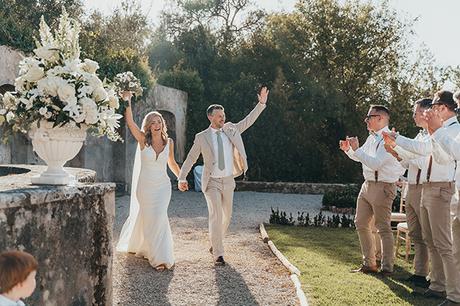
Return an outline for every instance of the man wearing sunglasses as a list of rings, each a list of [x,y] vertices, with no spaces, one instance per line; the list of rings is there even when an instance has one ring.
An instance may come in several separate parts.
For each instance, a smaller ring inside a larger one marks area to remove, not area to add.
[[[362,163],[363,173],[365,180],[358,195],[355,222],[360,242],[363,259],[362,267],[351,272],[373,273],[378,272],[375,255],[376,241],[372,233],[373,220],[381,238],[382,250],[381,275],[386,276],[392,274],[394,261],[393,250],[394,241],[391,229],[391,207],[396,194],[396,183],[404,170],[396,158],[385,150],[382,135],[383,131],[390,131],[388,127],[390,116],[389,110],[385,106],[372,105],[364,119],[370,134],[363,146],[359,147],[358,137],[348,137],[339,143],[340,147],[352,160]]]
[[[448,135],[454,136],[460,134],[460,125],[457,119],[455,110],[457,106],[452,97],[452,93],[445,91],[435,93],[430,109],[424,112],[424,117],[431,137],[426,140],[415,140],[393,133],[384,133],[385,141],[392,146],[398,146],[410,152],[424,156],[428,156],[428,163],[425,180],[422,187],[420,214],[420,219],[423,237],[428,247],[430,254],[431,268],[429,289],[423,293],[427,297],[446,298],[451,301],[460,300],[460,292],[455,285],[460,282],[459,273],[454,267],[452,248],[450,206],[455,192],[454,180],[456,163],[454,158],[449,155],[433,138],[434,129],[427,119],[429,115],[438,120],[439,127],[443,127]]]
[[[453,128],[449,126],[435,107],[425,114],[431,132],[433,141],[437,144],[454,159],[460,161],[460,125],[458,124]],[[457,201],[456,205],[452,205],[452,218],[451,222],[452,238],[452,245],[453,263],[446,268],[457,273],[447,281],[447,298],[442,305],[460,305],[460,207],[457,196]],[[435,96],[435,101],[434,105],[440,105],[446,100],[450,101],[452,108],[457,105],[457,112],[460,107],[460,90],[453,95],[449,92],[438,92]],[[457,162],[456,176],[456,180],[457,193],[460,189],[460,168]],[[457,104],[454,105],[453,101]]]

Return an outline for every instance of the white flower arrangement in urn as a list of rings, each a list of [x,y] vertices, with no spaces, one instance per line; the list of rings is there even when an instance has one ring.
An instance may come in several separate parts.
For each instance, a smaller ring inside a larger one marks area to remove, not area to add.
[[[38,177],[32,178],[32,183],[39,184],[67,185],[72,179],[62,167],[66,162],[76,156],[81,148],[86,137],[87,130],[92,134],[98,136],[106,136],[113,141],[122,140],[117,131],[122,116],[116,112],[119,107],[118,91],[116,86],[100,79],[96,73],[99,67],[98,63],[89,59],[80,60],[79,34],[80,30],[79,22],[69,17],[64,8],[58,24],[53,34],[42,16],[40,27],[40,39],[36,41],[37,47],[34,51],[34,55],[24,58],[19,65],[19,76],[15,81],[15,93],[6,92],[0,104],[0,126],[3,122],[14,132],[18,131],[26,133],[31,137],[34,150],[48,165],[48,169]]]

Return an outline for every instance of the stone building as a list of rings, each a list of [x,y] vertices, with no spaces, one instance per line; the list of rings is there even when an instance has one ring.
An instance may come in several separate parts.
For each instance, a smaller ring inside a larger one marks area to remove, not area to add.
[[[98,181],[109,181],[117,183],[118,190],[129,191],[136,144],[123,122],[121,132],[125,143],[114,143],[105,138],[96,138],[89,135],[83,147],[77,156],[66,164],[66,166],[91,169],[96,171]],[[187,102],[187,93],[179,90],[156,84],[149,92],[145,93],[141,101],[132,106],[136,122],[140,125],[145,114],[151,111],[156,110],[163,114],[167,123],[169,136],[174,140],[176,160],[181,163],[185,158],[185,137]],[[0,144],[0,164],[26,164],[39,165],[44,163],[33,151],[31,143],[25,135],[15,135],[9,144]],[[6,46],[0,46],[0,93],[14,90],[14,81],[18,73],[18,64],[25,55]]]

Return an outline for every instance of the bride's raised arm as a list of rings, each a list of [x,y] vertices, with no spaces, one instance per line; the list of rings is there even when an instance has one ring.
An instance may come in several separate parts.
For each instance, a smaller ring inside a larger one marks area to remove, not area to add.
[[[125,117],[126,123],[128,127],[132,134],[139,144],[142,150],[145,146],[145,135],[134,121],[133,116],[131,105],[131,101],[132,93],[127,91],[126,91],[121,94],[123,95],[122,96],[123,100],[128,101],[128,105],[126,108],[125,113]]]

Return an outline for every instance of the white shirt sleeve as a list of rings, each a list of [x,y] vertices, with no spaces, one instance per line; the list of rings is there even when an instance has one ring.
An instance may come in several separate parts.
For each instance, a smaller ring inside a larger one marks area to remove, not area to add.
[[[442,164],[447,164],[452,162],[455,160],[447,152],[443,150],[439,143],[438,143],[433,139],[431,140],[432,144],[433,150],[432,154],[433,158],[437,163]]]
[[[419,158],[421,157],[421,155],[410,152],[397,145],[393,148],[398,155],[401,159],[405,160],[409,160]]]
[[[409,168],[409,164],[408,160],[401,160],[400,163],[403,168],[407,169]]]
[[[396,139],[396,144],[402,148],[414,154],[426,156],[431,154],[432,150],[431,142],[427,140],[423,141],[412,139],[409,138],[401,135],[399,135]]]
[[[359,159],[358,160],[355,156],[355,151],[350,147],[348,151],[345,151],[346,155],[351,159],[357,162],[360,162]]]
[[[434,133],[433,133],[432,137],[435,141],[436,144],[444,151],[455,159],[460,161],[460,143],[457,138],[452,138],[449,134],[447,129],[445,128],[440,128]]]
[[[417,158],[408,160],[407,161],[409,165],[412,165],[418,168],[419,169],[423,169],[426,165],[426,157],[421,157]]]
[[[369,168],[375,171],[376,171],[380,170],[383,165],[389,160],[394,158],[391,154],[386,151],[384,147],[383,140],[382,141],[377,149],[376,156],[374,157],[367,154],[363,148],[359,148],[355,153],[354,156],[365,165]]]

